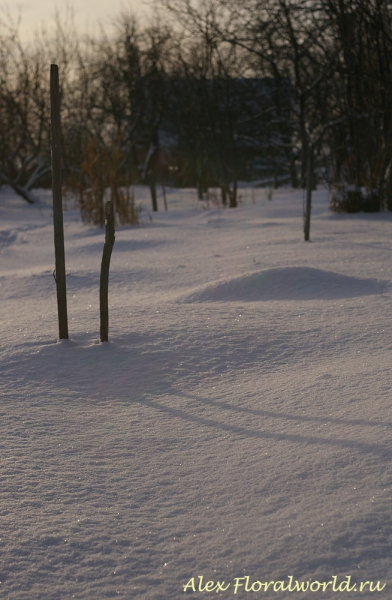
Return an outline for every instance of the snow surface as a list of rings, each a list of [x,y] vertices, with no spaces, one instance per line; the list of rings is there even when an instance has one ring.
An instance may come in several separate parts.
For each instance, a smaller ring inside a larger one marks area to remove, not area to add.
[[[325,189],[314,193],[310,244],[302,240],[302,193],[283,188],[269,202],[264,191],[241,188],[242,204],[236,209],[202,208],[194,190],[167,190],[169,211],[146,216],[141,227],[117,227],[111,264],[109,292],[109,343],[99,343],[99,279],[104,231],[84,225],[75,209],[64,212],[68,310],[70,340],[58,341],[51,191],[40,191],[41,204],[31,207],[3,187],[0,196],[1,399],[0,412],[0,598],[38,600],[111,598],[165,600],[210,595],[182,589],[192,577],[230,583],[228,590],[212,597],[391,598],[392,517],[391,488],[392,214],[331,215]],[[333,577],[387,583],[383,591],[301,593],[234,590],[234,578],[246,576],[262,582],[293,579],[327,582]],[[136,198],[149,208],[147,189],[136,187]]]

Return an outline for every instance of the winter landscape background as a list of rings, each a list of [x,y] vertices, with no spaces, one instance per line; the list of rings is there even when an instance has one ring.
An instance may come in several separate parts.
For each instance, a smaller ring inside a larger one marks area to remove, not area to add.
[[[70,208],[64,213],[68,310],[70,339],[58,341],[51,190],[36,190],[40,203],[29,205],[6,186],[0,191],[0,222],[1,374],[0,597],[11,600],[138,598],[156,600],[184,598],[183,587],[193,576],[232,584],[220,597],[233,598],[233,578],[248,575],[252,581],[307,580],[326,582],[332,578],[386,583],[382,592],[333,592],[330,588],[311,597],[388,598],[390,593],[391,533],[391,213],[331,214],[326,190],[321,187],[313,195],[311,242],[303,242],[302,219],[303,192],[281,187],[268,201],[265,189],[239,186],[239,207],[230,210],[198,201],[195,190],[167,189],[168,211],[154,213],[152,222],[144,209],[142,225],[117,227],[110,272],[109,299],[109,343],[99,344],[99,276],[104,236],[103,229],[82,224],[79,211]],[[241,587],[236,597],[291,597],[290,592],[246,592]],[[135,186],[136,201],[150,207],[148,187]]]

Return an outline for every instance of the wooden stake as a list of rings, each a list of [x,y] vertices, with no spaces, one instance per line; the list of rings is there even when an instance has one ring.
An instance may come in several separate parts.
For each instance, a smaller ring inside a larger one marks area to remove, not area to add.
[[[61,150],[60,115],[59,85],[58,66],[55,64],[51,64],[50,75],[51,119],[52,150],[51,154],[52,162],[52,181],[53,203],[54,231],[55,259],[55,277],[57,289],[58,320],[59,322],[59,335],[60,339],[68,339],[68,325],[67,312],[65,258],[64,247],[63,216],[61,172]]]
[[[109,270],[111,255],[115,239],[113,202],[108,201],[105,206],[105,214],[106,218],[105,223],[105,240],[101,265],[100,288],[100,338],[101,342],[108,341],[108,325],[109,321],[108,312],[108,292]]]

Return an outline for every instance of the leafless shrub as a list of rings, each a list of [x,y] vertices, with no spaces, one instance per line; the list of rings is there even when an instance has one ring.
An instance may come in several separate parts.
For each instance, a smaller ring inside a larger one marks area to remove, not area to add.
[[[333,212],[338,212],[357,213],[362,211],[365,212],[379,212],[382,208],[382,201],[379,192],[376,190],[369,191],[364,188],[360,188],[353,185],[349,186],[342,184],[336,184],[330,188],[330,207]]]
[[[218,208],[222,208],[223,204],[222,205],[221,195],[215,190],[209,190],[205,195],[205,201],[202,205],[203,210],[208,210],[212,207]]]
[[[103,227],[105,220],[104,209],[105,201],[109,195],[114,205],[115,217],[119,224],[139,224],[141,207],[135,205],[134,189],[130,193],[129,179],[124,180],[121,173],[120,167],[122,160],[122,155],[119,148],[115,147],[111,150],[94,138],[92,138],[85,147],[84,158],[80,166],[80,175],[73,174],[66,180],[66,190],[72,193],[78,198],[83,222]],[[126,182],[125,192],[121,189]]]

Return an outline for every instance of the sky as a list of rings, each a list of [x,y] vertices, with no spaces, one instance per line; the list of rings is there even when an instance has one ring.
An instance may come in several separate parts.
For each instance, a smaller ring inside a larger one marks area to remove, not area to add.
[[[93,33],[98,30],[98,23],[110,24],[111,19],[121,12],[124,8],[133,10],[141,19],[146,19],[152,11],[143,0],[114,0],[79,0],[75,3],[55,0],[25,0],[21,2],[0,3],[4,15],[4,8],[16,20],[20,14],[22,18],[20,28],[22,42],[28,42],[32,40],[35,34],[43,25],[50,28],[54,21],[56,9],[64,16],[67,12],[67,5],[71,6],[74,12],[76,26],[80,31]]]

